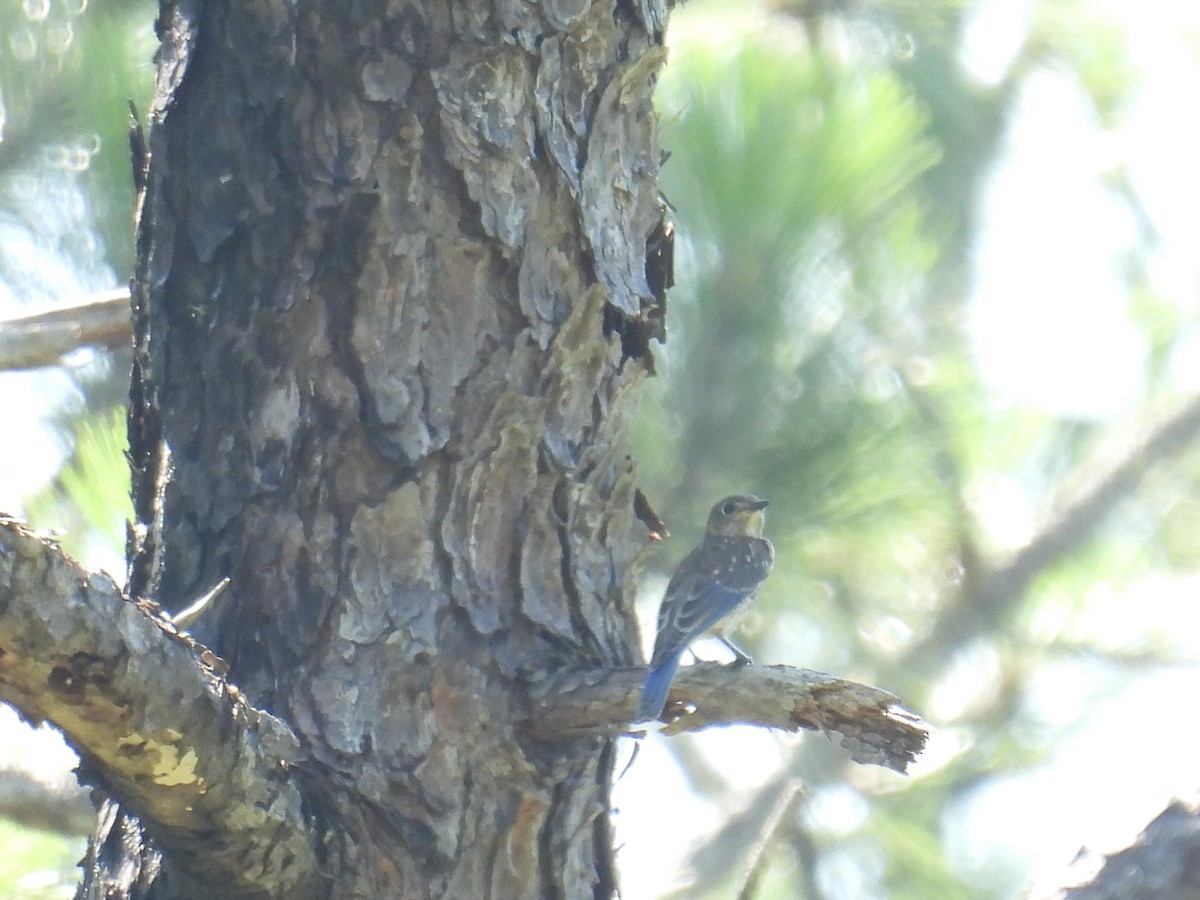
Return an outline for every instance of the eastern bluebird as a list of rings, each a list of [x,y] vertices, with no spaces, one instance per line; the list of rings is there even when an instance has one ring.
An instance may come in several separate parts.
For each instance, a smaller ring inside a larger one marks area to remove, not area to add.
[[[769,503],[752,495],[741,494],[726,497],[711,508],[703,541],[684,558],[671,578],[659,611],[657,635],[635,722],[657,719],[663,710],[671,683],[682,655],[692,641],[710,629],[750,597],[770,572],[774,558],[773,545],[763,537],[764,509]],[[748,663],[750,658],[719,633],[718,637],[736,654],[738,663]]]

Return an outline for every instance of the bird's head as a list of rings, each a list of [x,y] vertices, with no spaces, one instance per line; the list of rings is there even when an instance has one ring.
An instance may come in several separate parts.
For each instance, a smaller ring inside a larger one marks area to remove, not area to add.
[[[727,497],[717,502],[711,509],[707,524],[707,533],[712,536],[762,538],[765,521],[764,509],[769,502],[753,495],[739,494]]]

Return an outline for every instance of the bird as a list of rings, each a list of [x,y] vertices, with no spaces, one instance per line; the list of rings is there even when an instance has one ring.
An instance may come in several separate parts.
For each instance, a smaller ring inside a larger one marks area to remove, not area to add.
[[[682,655],[693,640],[713,628],[736,608],[745,604],[770,572],[774,561],[774,547],[763,535],[767,501],[750,494],[735,494],[720,500],[710,509],[704,539],[679,564],[669,582],[659,610],[656,638],[635,721],[642,722],[659,718],[664,708],[669,689]],[[717,629],[716,635],[735,655],[735,665],[746,665],[751,659]]]

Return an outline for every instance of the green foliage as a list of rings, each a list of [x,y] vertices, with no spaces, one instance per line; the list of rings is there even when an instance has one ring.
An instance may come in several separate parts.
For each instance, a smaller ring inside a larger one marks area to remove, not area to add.
[[[65,900],[74,896],[78,875],[77,864],[85,851],[85,841],[81,838],[68,839],[58,835],[25,828],[0,820],[0,900]]]
[[[937,161],[937,148],[923,136],[923,114],[886,70],[865,73],[793,51],[790,43],[753,35],[737,48],[685,39],[662,86],[667,142],[674,153],[662,180],[681,221],[681,289],[674,294],[665,391],[643,423],[644,464],[689,485],[701,480],[755,481],[764,467],[786,482],[809,486],[794,499],[811,502],[803,520],[845,520],[874,505],[869,486],[856,498],[829,495],[828,486],[853,484],[852,472],[869,475],[895,449],[886,438],[895,429],[897,412],[884,401],[902,387],[889,368],[895,343],[916,339],[913,319],[897,291],[928,259],[920,234],[920,201],[911,188],[915,176]],[[669,446],[672,421],[685,421],[694,455],[667,461],[656,458],[652,448]],[[881,402],[848,404],[843,400],[865,387]],[[883,282],[893,294],[888,304],[867,302]],[[848,266],[851,257],[873,259],[872,266]],[[851,440],[860,450],[848,458],[840,451]],[[740,440],[723,439],[733,425]],[[803,427],[820,420],[820,430]]]
[[[128,102],[132,100],[145,110],[152,88],[153,4],[144,0],[112,0],[108,2],[24,0],[0,5],[0,34],[5,38],[0,61],[0,226],[18,231],[48,255],[40,265],[72,271],[76,280],[95,289],[109,287],[132,270],[132,249],[129,222],[133,196],[127,137]],[[0,250],[0,276],[21,300],[65,299],[46,292],[58,289],[56,271],[38,271],[27,258]]]
[[[1054,0],[1039,4],[1031,28],[1030,53],[1041,62],[1061,66],[1062,70],[1071,74],[1090,98],[1097,113],[1106,124],[1115,125],[1139,83],[1138,73],[1129,55],[1129,34],[1116,23],[1098,14],[1094,5],[1075,0]]]
[[[923,550],[911,559],[912,578],[930,568],[930,554],[946,553],[954,499],[937,476],[920,408],[906,400],[919,369],[939,364],[925,356],[927,338],[917,286],[937,254],[925,224],[927,206],[917,179],[941,156],[920,105],[887,67],[855,67],[804,51],[798,25],[751,31],[739,42],[711,41],[715,29],[684,34],[662,87],[667,143],[674,153],[662,180],[681,220],[680,287],[673,295],[666,375],[639,423],[640,459],[660,483],[688,486],[683,508],[693,515],[721,491],[774,485],[773,533],[799,535],[782,556],[804,571],[814,594],[835,584],[834,597],[852,607],[856,597],[891,586],[879,581],[878,548],[908,533]],[[846,608],[838,628],[846,635],[854,634],[853,610]],[[807,592],[791,577],[786,597]],[[683,452],[668,458],[654,452],[660,448]],[[768,586],[762,603],[779,602]]]
[[[26,507],[32,521],[55,524],[63,531],[59,539],[66,551],[75,558],[83,560],[95,555],[92,550],[106,552],[108,557],[119,559],[123,556],[126,523],[132,520],[132,507],[129,494],[129,473],[125,455],[126,441],[124,408],[116,408],[73,422],[74,448],[68,461],[55,480],[26,500]]]

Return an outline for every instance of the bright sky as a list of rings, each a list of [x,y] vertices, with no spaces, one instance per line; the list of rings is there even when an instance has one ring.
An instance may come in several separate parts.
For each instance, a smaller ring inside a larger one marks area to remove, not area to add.
[[[987,188],[986,205],[990,213],[977,261],[978,283],[972,318],[982,372],[1016,400],[1053,414],[1103,419],[1131,412],[1144,397],[1145,337],[1130,320],[1128,293],[1120,278],[1121,254],[1135,245],[1137,223],[1126,207],[1101,186],[1099,178],[1126,165],[1147,217],[1158,231],[1159,249],[1151,258],[1151,282],[1162,297],[1186,311],[1194,310],[1200,269],[1194,249],[1200,236],[1193,204],[1185,199],[1200,196],[1200,130],[1184,126],[1180,115],[1200,88],[1200,76],[1188,35],[1198,35],[1197,7],[1157,1],[1149,4],[1095,4],[1096,15],[1114,20],[1126,34],[1142,86],[1117,132],[1104,132],[1074,83],[1050,69],[1031,75],[1020,98],[1006,156]],[[1011,53],[1008,26],[1024,23],[1027,3],[990,2],[971,33],[980,76],[991,77]],[[1176,368],[1183,388],[1200,387],[1200,365],[1190,356]],[[987,36],[999,44],[988,53]]]

